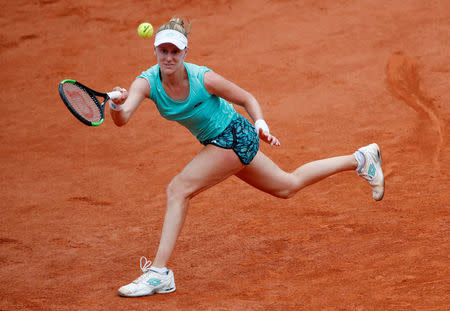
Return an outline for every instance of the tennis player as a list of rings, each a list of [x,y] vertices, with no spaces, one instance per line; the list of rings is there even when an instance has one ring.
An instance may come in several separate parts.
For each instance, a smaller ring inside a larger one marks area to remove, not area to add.
[[[185,62],[185,58],[188,51],[188,30],[183,20],[176,18],[159,28],[154,40],[154,53],[157,59],[157,64],[145,71],[134,80],[128,92],[120,87],[114,87],[123,94],[109,103],[112,118],[118,127],[127,123],[133,113],[146,98],[150,98],[164,118],[175,121],[186,127],[204,147],[167,186],[167,207],[159,247],[153,263],[141,256],[140,266],[143,274],[131,283],[120,288],[118,292],[122,296],[133,297],[172,292],[176,289],[173,272],[166,267],[184,222],[190,199],[201,192],[233,175],[256,188],[280,198],[291,198],[301,189],[339,172],[353,170],[370,183],[374,200],[381,200],[384,194],[384,179],[381,167],[381,156],[379,147],[374,143],[359,149],[352,154],[314,161],[301,166],[291,173],[282,170],[258,149],[260,140],[273,146],[279,146],[280,142],[270,131],[264,119],[260,105],[253,95],[208,68]],[[231,103],[244,107],[254,124],[236,112]]]

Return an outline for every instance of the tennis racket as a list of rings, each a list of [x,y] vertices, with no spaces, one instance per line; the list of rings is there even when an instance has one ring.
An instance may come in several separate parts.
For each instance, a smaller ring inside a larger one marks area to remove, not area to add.
[[[116,91],[105,93],[98,92],[74,80],[66,79],[59,84],[59,93],[64,103],[72,114],[83,123],[89,126],[98,126],[104,122],[104,107],[106,102],[110,99],[118,98],[122,92]],[[103,97],[103,102],[99,101],[98,97]]]

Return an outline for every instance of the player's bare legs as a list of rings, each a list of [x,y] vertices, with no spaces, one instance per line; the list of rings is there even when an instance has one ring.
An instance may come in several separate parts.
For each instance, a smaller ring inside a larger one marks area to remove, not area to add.
[[[207,145],[183,170],[183,171],[172,180],[167,189],[167,208],[161,236],[160,244],[153,265],[155,267],[165,267],[174,248],[175,243],[183,225],[188,207],[189,200],[197,194],[218,183],[242,169],[243,165],[233,150],[220,148],[212,145]]]
[[[280,168],[269,158],[259,151],[252,162],[238,173],[235,175],[249,184],[263,191],[278,197],[285,198],[291,197],[301,189],[339,172],[350,170],[355,170],[357,167],[357,162],[354,155],[341,156],[310,162],[301,166],[291,173],[286,172]]]
[[[357,161],[353,155],[343,156],[315,161],[302,165],[292,173],[288,173],[282,170],[271,160],[260,151],[249,165],[244,167],[232,150],[225,150],[208,144],[185,168],[182,172],[173,179],[167,190],[167,208],[159,248],[153,264],[156,267],[165,267],[173,250],[186,216],[189,200],[198,193],[216,184],[234,174],[254,187],[278,197],[289,198],[301,189],[339,172],[356,169]]]
[[[130,297],[149,295],[156,293],[170,293],[176,290],[173,272],[165,268],[173,251],[177,239],[185,220],[189,201],[195,195],[234,174],[251,185],[261,190],[281,198],[290,198],[301,189],[339,172],[358,169],[358,174],[368,181],[372,188],[374,200],[382,200],[384,192],[384,180],[381,168],[381,155],[377,144],[371,144],[358,150],[366,162],[356,161],[357,154],[336,157],[310,162],[299,167],[292,173],[285,172],[260,151],[248,166],[243,165],[233,150],[220,148],[209,144],[172,180],[167,189],[167,208],[159,247],[153,266],[145,259],[144,265],[141,257],[141,270],[145,273],[131,283],[120,288],[119,295]]]

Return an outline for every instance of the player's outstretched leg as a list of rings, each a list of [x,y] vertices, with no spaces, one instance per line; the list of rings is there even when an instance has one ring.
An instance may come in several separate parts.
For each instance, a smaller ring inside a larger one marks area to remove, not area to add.
[[[356,152],[360,152],[364,157],[364,164],[357,171],[360,176],[367,180],[371,187],[372,191],[373,199],[377,201],[381,200],[383,198],[385,189],[384,179],[384,175],[381,166],[382,161],[380,149],[376,143],[373,143],[369,145],[361,148]],[[359,157],[356,153],[354,157]]]
[[[334,157],[310,162],[298,167],[294,172],[289,173],[281,169],[271,160],[260,151],[250,165],[247,166],[236,175],[249,184],[265,192],[281,198],[290,198],[300,190],[325,178],[340,172],[352,170],[356,170],[358,174],[368,181],[372,189],[373,198],[378,201],[382,199],[384,194],[384,179],[381,167],[381,153],[377,144],[372,144],[361,148],[353,154]]]
[[[146,296],[151,295],[157,293],[169,293],[176,290],[173,271],[169,269],[164,273],[160,273],[152,270],[151,265],[151,261],[148,261],[145,257],[141,257],[140,264],[141,269],[143,274],[131,283],[127,285],[121,287],[118,292],[120,296],[129,297],[135,297]]]

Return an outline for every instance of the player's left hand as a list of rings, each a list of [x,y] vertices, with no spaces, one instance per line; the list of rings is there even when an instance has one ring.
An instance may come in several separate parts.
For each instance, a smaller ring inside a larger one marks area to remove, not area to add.
[[[280,143],[278,139],[274,136],[269,133],[270,132],[265,131],[261,128],[259,128],[259,132],[258,134],[260,139],[269,144],[272,146],[280,146]]]

